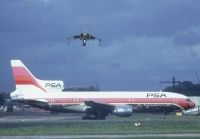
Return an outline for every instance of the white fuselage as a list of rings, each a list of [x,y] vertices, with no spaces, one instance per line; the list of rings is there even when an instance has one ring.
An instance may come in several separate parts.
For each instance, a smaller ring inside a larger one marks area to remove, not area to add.
[[[185,100],[188,98],[185,96],[180,94],[168,92],[141,92],[133,91],[135,92],[127,91],[116,91],[88,92],[38,92],[32,91],[22,92],[16,91],[11,94],[12,99],[18,100],[16,99],[30,100],[34,100],[48,103],[48,105],[60,105],[64,106],[73,105],[78,105],[82,106],[81,110],[79,111],[84,111],[85,107],[84,102],[87,101],[101,102],[102,103],[118,105],[127,105],[140,104],[163,105],[167,106],[168,105],[173,105],[178,107],[181,109],[187,109],[187,103]],[[18,95],[19,97],[16,96]]]
[[[136,91],[132,92],[124,91],[113,91],[109,92],[105,91],[99,92],[63,92],[61,91],[64,86],[63,82],[59,80],[45,80],[37,79],[20,60],[11,60],[11,64],[15,81],[16,86],[16,90],[10,95],[11,99],[31,106],[47,110],[54,112],[83,112],[87,115],[82,119],[89,118],[100,119],[104,119],[109,114],[113,114],[119,116],[125,117],[129,116],[134,112],[141,112],[139,111],[148,112],[156,112],[161,111],[166,113],[167,111],[170,112],[176,110],[180,110],[192,108],[196,105],[185,96],[177,93],[165,92],[140,92]],[[82,44],[85,45],[85,43]]]

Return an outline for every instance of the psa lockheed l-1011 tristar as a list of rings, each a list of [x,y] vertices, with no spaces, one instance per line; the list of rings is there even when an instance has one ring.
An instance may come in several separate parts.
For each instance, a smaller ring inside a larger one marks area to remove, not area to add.
[[[104,119],[107,115],[111,114],[123,117],[131,116],[135,112],[169,112],[177,110],[186,110],[194,107],[195,103],[193,102],[187,97],[181,94],[169,92],[132,92],[114,91],[108,92],[104,91],[92,92],[63,92],[64,85],[63,81],[47,80],[40,80],[34,77],[31,73],[20,60],[11,60],[11,63],[15,81],[16,85],[16,90],[11,93],[11,99],[18,102],[30,105],[31,106],[43,109],[54,112],[79,113],[85,113],[84,119]]]

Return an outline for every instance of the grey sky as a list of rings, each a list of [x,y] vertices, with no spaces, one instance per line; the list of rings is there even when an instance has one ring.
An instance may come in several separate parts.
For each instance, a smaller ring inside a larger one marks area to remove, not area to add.
[[[0,91],[10,91],[14,90],[14,86],[10,64],[11,59],[21,59],[34,75],[42,79],[60,79],[65,81],[65,86],[80,86],[99,85],[102,90],[158,90],[163,89],[166,85],[159,84],[159,81],[168,80],[174,76],[179,80],[190,80],[197,83],[194,72],[200,73],[200,17],[198,13],[200,13],[200,0],[173,0],[169,1],[163,0],[114,0],[116,1],[103,0],[99,1],[89,0],[0,0],[0,52]],[[68,47],[66,37],[83,31],[86,30],[102,39],[102,47],[98,47],[98,42],[88,42],[86,48],[82,47],[80,41],[72,41]]]

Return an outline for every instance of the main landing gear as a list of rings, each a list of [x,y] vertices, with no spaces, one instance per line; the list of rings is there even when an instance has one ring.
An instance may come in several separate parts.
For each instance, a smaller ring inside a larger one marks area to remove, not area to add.
[[[87,110],[86,115],[81,118],[84,120],[105,120],[107,115],[109,115],[101,110],[91,111],[92,110]]]
[[[166,119],[168,114],[170,113],[166,111],[163,111],[163,119],[165,120]]]

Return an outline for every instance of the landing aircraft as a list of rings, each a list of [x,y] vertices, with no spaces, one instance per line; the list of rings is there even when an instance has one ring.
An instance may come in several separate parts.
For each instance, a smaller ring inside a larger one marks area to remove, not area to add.
[[[131,116],[134,112],[138,112],[138,110],[150,111],[154,112],[161,111],[165,111],[169,112],[177,110],[186,110],[195,107],[195,103],[193,102],[187,97],[181,94],[169,92],[130,92],[114,91],[108,92],[104,91],[92,92],[72,92],[62,91],[63,85],[63,81],[44,80],[40,80],[33,76],[33,75],[20,60],[11,60],[11,62],[14,78],[16,85],[16,90],[10,94],[11,100],[30,105],[31,106],[54,112],[79,113],[85,113],[84,119],[103,119],[110,114],[122,117],[126,117]]]
[[[101,39],[98,38],[86,32],[83,32],[77,35],[72,36],[67,38],[68,40],[68,44],[69,46],[70,39],[76,39],[74,40],[79,39],[82,41],[82,45],[85,46],[86,46],[86,41],[92,40],[96,40],[95,39],[99,41],[99,47],[100,45]]]

